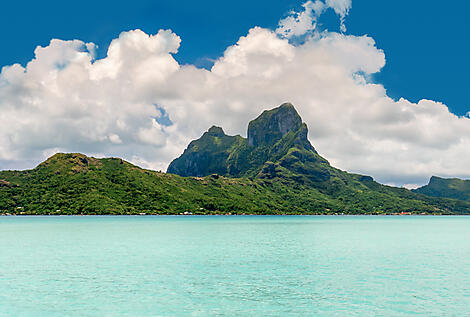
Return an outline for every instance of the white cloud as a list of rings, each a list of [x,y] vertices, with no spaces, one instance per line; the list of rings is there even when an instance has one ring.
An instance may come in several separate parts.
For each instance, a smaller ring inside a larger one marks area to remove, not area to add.
[[[178,50],[180,38],[170,31],[161,31],[152,36],[138,30],[123,33],[110,44],[107,57],[94,61],[94,44],[77,41],[52,40],[49,46],[37,49],[35,58],[25,67],[14,65],[3,68],[0,75],[0,168],[20,168],[31,167],[56,151],[82,152],[92,155],[118,156],[143,166],[163,170],[172,159],[181,153],[192,139],[197,138],[213,124],[223,126],[226,133],[246,135],[247,123],[265,109],[274,107],[286,101],[292,101],[309,127],[309,138],[320,153],[340,168],[373,176],[384,183],[405,184],[422,184],[431,175],[469,177],[470,137],[470,118],[454,116],[442,103],[428,100],[413,103],[403,99],[395,101],[388,97],[384,86],[368,82],[370,75],[380,71],[385,64],[385,54],[375,46],[373,38],[330,33],[307,37],[303,44],[295,45],[272,31],[257,27],[251,30],[217,60],[211,70],[200,69],[190,65],[179,65],[172,55]],[[160,124],[163,113],[170,124]]]
[[[120,139],[119,135],[113,133],[108,136],[110,141],[112,142],[110,143],[117,144],[122,144],[122,140]]]
[[[316,2],[309,1],[305,2],[302,6],[304,11],[298,12],[293,11],[285,18],[280,21],[276,32],[282,36],[288,38],[303,35],[315,29],[316,25],[317,18],[321,15],[326,6],[324,2],[319,0],[314,1]]]
[[[285,38],[293,38],[303,36],[317,29],[317,20],[325,10],[329,8],[333,9],[340,18],[340,29],[342,32],[346,32],[345,19],[348,14],[352,4],[352,0],[325,0],[327,1],[317,0],[313,1],[309,0],[302,5],[303,9],[301,12],[291,11],[288,16],[281,20],[279,22],[278,28],[276,29],[276,33]]]
[[[340,16],[340,28],[342,32],[346,32],[346,27],[344,23],[345,21],[345,17],[347,16],[352,5],[352,0],[326,0],[326,4],[327,6],[332,8],[335,12],[337,14]]]
[[[347,15],[352,5],[352,0],[326,0],[326,5],[329,7],[333,8],[336,13],[341,16],[344,17]]]

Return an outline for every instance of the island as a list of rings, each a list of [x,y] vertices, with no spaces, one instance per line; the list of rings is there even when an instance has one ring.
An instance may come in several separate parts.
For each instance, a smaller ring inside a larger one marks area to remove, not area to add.
[[[426,190],[411,191],[407,189],[383,185],[375,181],[372,177],[349,173],[336,168],[320,155],[308,140],[308,128],[292,104],[286,103],[276,108],[265,111],[248,125],[247,137],[226,135],[222,128],[213,126],[197,140],[192,141],[182,155],[171,162],[166,173],[143,169],[119,158],[94,158],[78,153],[57,153],[33,169],[22,171],[0,171],[0,214],[23,215],[121,215],[196,214],[200,215],[223,214],[369,214],[470,214],[470,203],[459,196],[451,197],[428,195]]]

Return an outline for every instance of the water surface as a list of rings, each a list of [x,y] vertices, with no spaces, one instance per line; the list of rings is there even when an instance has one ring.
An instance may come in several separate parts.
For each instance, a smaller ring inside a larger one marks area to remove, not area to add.
[[[200,217],[196,216],[130,217],[0,217],[0,316],[300,316],[461,316],[468,315],[470,310],[470,217],[391,217],[264,216]]]

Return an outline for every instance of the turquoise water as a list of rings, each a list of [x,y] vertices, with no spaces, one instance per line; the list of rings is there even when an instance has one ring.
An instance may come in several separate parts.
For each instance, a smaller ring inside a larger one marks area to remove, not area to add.
[[[0,316],[316,316],[468,316],[470,311],[470,217],[377,217],[275,216],[203,217],[0,217]]]

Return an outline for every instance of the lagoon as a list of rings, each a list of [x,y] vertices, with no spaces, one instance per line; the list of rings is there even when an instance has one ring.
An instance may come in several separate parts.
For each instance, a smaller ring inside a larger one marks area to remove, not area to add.
[[[470,301],[470,217],[450,216],[111,216],[51,217],[0,217],[0,316],[316,316],[461,316],[469,314]]]

